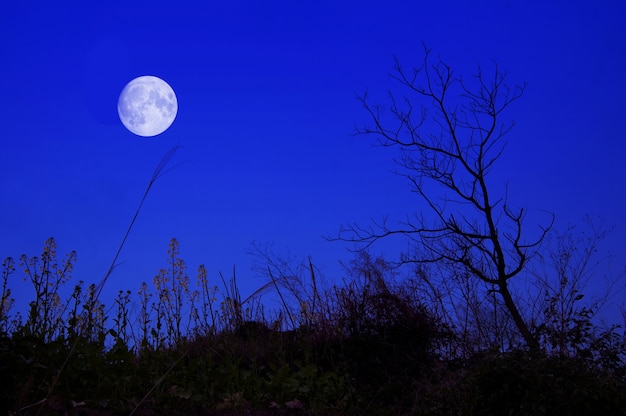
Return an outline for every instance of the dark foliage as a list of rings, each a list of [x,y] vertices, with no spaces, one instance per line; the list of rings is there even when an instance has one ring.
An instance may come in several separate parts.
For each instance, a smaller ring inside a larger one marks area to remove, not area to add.
[[[98,415],[125,414],[149,415],[164,414],[232,415],[236,414],[309,415],[363,414],[392,415],[440,415],[463,414],[551,415],[624,414],[626,390],[623,341],[615,327],[601,331],[594,327],[586,308],[558,320],[558,327],[553,324],[558,299],[547,302],[545,324],[539,328],[546,343],[543,352],[485,350],[472,356],[449,355],[447,346],[464,340],[432,313],[408,279],[397,283],[393,266],[362,251],[346,269],[350,278],[343,287],[334,287],[322,293],[318,285],[307,295],[306,285],[290,283],[286,290],[299,302],[299,314],[288,305],[287,292],[282,292],[283,309],[275,321],[248,319],[264,313],[253,310],[240,298],[234,277],[218,310],[213,310],[212,319],[197,319],[197,310],[212,311],[214,289],[209,289],[204,270],[199,275],[207,304],[198,306],[187,319],[177,313],[192,295],[175,240],[170,244],[170,270],[161,271],[155,280],[158,296],[152,298],[145,283],[138,294],[143,305],[139,318],[133,321],[128,309],[130,292],[121,292],[116,302],[117,310],[111,329],[107,329],[104,306],[95,299],[93,286],[83,295],[80,282],[66,302],[47,292],[35,309],[45,313],[46,319],[32,312],[24,324],[3,314],[3,334],[0,338],[0,411],[6,415],[71,414]],[[33,281],[56,267],[53,240],[46,241],[47,267],[30,270]],[[201,324],[189,333],[182,333],[183,323],[195,321]],[[554,340],[568,339],[567,348],[554,349]],[[147,312],[149,299],[154,299],[152,314]],[[296,328],[286,327],[286,323],[300,323]],[[142,329],[133,328],[132,322],[139,322]],[[13,330],[7,332],[8,322],[13,322]],[[71,259],[64,264],[71,270]]]

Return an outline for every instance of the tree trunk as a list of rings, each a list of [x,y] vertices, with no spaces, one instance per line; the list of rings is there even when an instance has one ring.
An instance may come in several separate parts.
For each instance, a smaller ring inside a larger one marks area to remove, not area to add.
[[[539,350],[539,342],[532,333],[525,321],[522,317],[511,295],[506,281],[499,283],[499,291],[503,298],[508,311],[511,315],[514,322],[521,334],[530,350],[535,351]]]

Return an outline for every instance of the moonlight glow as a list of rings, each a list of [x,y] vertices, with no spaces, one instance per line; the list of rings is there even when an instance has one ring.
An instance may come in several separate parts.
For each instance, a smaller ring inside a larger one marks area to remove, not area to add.
[[[144,76],[133,79],[125,86],[120,95],[118,102],[118,113],[121,121],[128,130],[137,135],[145,137],[155,136],[167,130],[173,122],[177,114],[178,105],[176,96],[172,88],[160,78],[152,76]]]

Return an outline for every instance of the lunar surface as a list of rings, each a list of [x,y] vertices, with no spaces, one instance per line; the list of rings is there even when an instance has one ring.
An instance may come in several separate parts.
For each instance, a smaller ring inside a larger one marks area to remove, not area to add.
[[[177,98],[172,88],[163,80],[154,76],[141,76],[130,81],[121,92],[118,102],[118,113],[121,121],[128,130],[137,135],[145,137],[155,136],[162,133],[170,127],[176,117],[178,108]]]

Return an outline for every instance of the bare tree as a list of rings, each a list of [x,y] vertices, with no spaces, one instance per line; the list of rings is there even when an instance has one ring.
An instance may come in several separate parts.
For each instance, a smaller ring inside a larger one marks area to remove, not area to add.
[[[503,138],[513,127],[513,122],[502,123],[502,113],[523,94],[526,84],[510,86],[505,83],[506,73],[495,67],[493,75],[487,76],[479,67],[475,76],[467,82],[454,74],[451,68],[440,59],[431,64],[430,50],[424,47],[425,54],[422,66],[406,71],[396,58],[392,77],[412,95],[400,98],[390,92],[390,105],[387,112],[379,105],[370,105],[367,94],[358,97],[371,118],[372,125],[357,129],[357,134],[376,136],[378,145],[400,148],[400,157],[395,160],[400,168],[396,173],[408,179],[412,191],[419,195],[432,215],[417,214],[394,226],[390,226],[387,218],[364,227],[353,223],[342,226],[335,240],[354,242],[365,248],[380,240],[394,235],[407,237],[413,242],[412,249],[401,256],[400,263],[433,263],[452,268],[456,273],[480,280],[501,297],[507,310],[528,347],[534,349],[539,347],[538,340],[520,313],[511,293],[509,281],[523,270],[551,227],[554,217],[529,240],[524,224],[524,209],[515,210],[506,205],[506,191],[501,198],[493,198],[487,178],[494,164],[502,154],[505,146]],[[423,104],[417,108],[412,102],[420,100]]]

